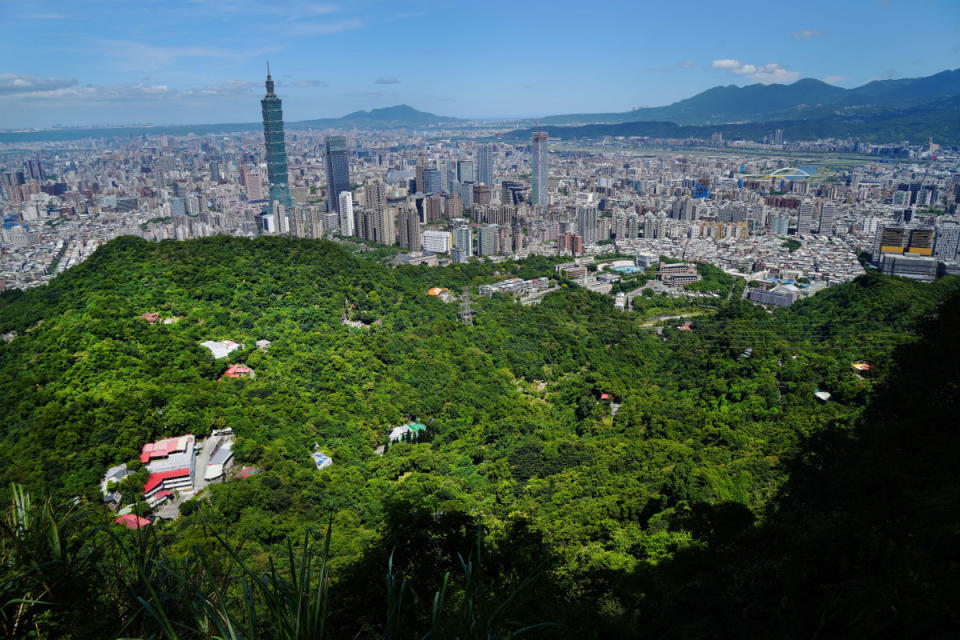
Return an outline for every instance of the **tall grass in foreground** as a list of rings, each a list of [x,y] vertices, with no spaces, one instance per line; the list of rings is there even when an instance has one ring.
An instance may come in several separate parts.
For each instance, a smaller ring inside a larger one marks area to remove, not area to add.
[[[95,514],[74,502],[55,504],[50,498],[36,504],[22,487],[13,486],[11,503],[0,523],[0,633],[5,637],[39,636],[145,638],[171,640],[214,638],[225,640],[321,640],[332,638],[329,561],[332,525],[320,539],[307,532],[298,551],[288,538],[284,566],[279,568],[271,556],[266,570],[256,572],[241,557],[241,549],[215,537],[209,550],[194,549],[182,559],[169,556],[152,528],[128,531],[96,523]],[[460,572],[455,576],[448,572],[431,598],[419,598],[409,581],[396,573],[392,553],[385,570],[386,602],[371,602],[371,608],[384,607],[383,625],[375,629],[360,628],[353,637],[378,637],[389,640],[491,640],[513,638],[545,624],[524,625],[513,619],[518,596],[533,584],[530,576],[504,597],[483,575],[483,530],[478,530],[474,551],[466,558],[459,556]]]

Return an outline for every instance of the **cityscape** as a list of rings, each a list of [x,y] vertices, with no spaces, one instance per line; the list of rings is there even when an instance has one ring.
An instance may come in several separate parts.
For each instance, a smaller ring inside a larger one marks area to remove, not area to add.
[[[691,0],[678,6],[613,3],[343,3],[194,0],[145,5],[41,1],[10,7],[0,101],[0,636],[13,638],[508,639],[955,637],[960,634],[957,528],[960,374],[960,8],[944,2],[814,0],[790,13],[751,0],[738,8]]]
[[[767,142],[725,141],[719,132],[706,139],[602,138],[598,140],[554,141],[539,129],[524,139],[479,122],[469,129],[305,131],[284,135],[282,101],[268,72],[262,102],[263,132],[172,137],[161,131],[128,139],[85,139],[68,142],[11,145],[2,174],[3,254],[0,287],[21,289],[39,285],[80,262],[113,237],[135,235],[150,241],[183,240],[220,234],[253,237],[262,233],[402,247],[399,263],[433,265],[542,256],[651,255],[713,265],[747,281],[757,293],[789,284],[800,297],[859,276],[867,264],[886,273],[929,281],[958,271],[960,154],[930,139],[889,149],[871,144],[784,140],[782,130],[772,130]],[[592,281],[589,287],[608,294],[613,283]]]

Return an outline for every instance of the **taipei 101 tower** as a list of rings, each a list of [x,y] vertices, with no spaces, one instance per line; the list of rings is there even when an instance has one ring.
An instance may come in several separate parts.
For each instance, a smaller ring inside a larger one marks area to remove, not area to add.
[[[267,67],[266,90],[266,95],[261,101],[269,186],[269,194],[270,202],[279,201],[289,211],[292,203],[288,183],[288,175],[284,136],[281,101],[274,92],[274,82],[271,77],[268,63]]]

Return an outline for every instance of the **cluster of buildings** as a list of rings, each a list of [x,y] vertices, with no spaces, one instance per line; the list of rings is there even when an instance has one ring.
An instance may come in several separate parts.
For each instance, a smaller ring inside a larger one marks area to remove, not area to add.
[[[780,280],[785,271],[827,286],[852,279],[864,271],[857,255],[870,252],[878,267],[892,274],[930,277],[929,257],[938,261],[937,273],[950,272],[960,186],[960,158],[955,151],[924,145],[895,145],[901,152],[854,141],[785,141],[773,131],[767,141],[613,139],[562,144],[537,130],[524,139],[505,138],[496,122],[425,130],[284,130],[282,104],[269,73],[261,106],[263,134],[250,132],[171,138],[161,133],[125,139],[20,144],[5,155],[0,171],[0,288],[35,286],[90,255],[99,246],[117,235],[137,235],[151,241],[178,240],[220,234],[247,236],[278,234],[309,238],[350,238],[405,249],[403,264],[442,264],[533,255],[595,256],[612,252],[663,255],[687,262],[707,261],[733,273]],[[876,245],[878,233],[898,225],[936,228],[930,255],[917,253],[911,240]],[[862,154],[856,159],[831,157],[840,152]],[[783,247],[787,238],[800,241],[800,249]],[[650,153],[651,143],[672,148]],[[904,247],[900,253],[876,248]]]

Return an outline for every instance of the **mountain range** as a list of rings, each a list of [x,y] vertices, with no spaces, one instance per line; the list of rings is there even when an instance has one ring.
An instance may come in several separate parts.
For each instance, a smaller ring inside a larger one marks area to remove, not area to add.
[[[872,142],[896,142],[906,139],[917,144],[932,136],[942,144],[960,144],[960,68],[918,78],[874,81],[849,90],[814,79],[802,79],[788,85],[717,86],[670,105],[613,113],[568,114],[542,117],[536,122],[558,138],[573,138],[609,135],[647,135],[661,137],[708,137],[716,130],[731,138],[761,139],[775,128],[781,128],[789,140],[829,137],[855,137]],[[351,113],[341,117],[286,122],[287,130],[327,128],[424,128],[441,125],[470,125],[468,120],[428,113],[404,104]],[[100,137],[132,137],[163,132],[172,135],[223,133],[260,129],[260,122],[249,123],[47,130],[19,132],[0,132],[0,142],[56,141]],[[514,138],[529,134],[525,128],[511,133]]]
[[[873,81],[854,89],[845,89],[814,79],[802,79],[788,85],[776,84],[756,84],[740,87],[733,85],[714,87],[689,98],[662,107],[640,108],[620,113],[596,113],[559,115],[540,118],[539,123],[547,125],[637,122],[642,121],[672,122],[681,125],[729,124],[761,121],[822,119],[835,116],[871,117],[877,114],[942,102],[943,98],[960,96],[960,69],[944,71],[927,77]]]

